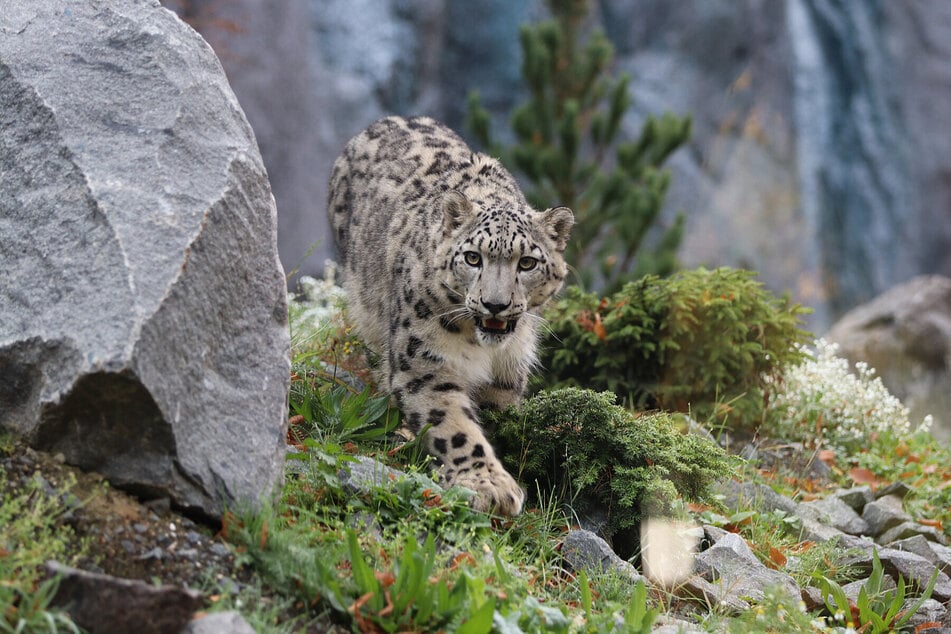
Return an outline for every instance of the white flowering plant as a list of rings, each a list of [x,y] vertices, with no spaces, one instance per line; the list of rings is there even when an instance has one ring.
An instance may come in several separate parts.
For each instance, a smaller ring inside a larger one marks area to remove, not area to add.
[[[331,260],[326,260],[322,280],[303,275],[299,280],[300,293],[289,295],[288,309],[291,338],[295,364],[308,363],[318,365],[322,362],[351,371],[361,372],[366,369],[365,349],[346,319],[345,310],[346,298],[344,289],[337,284],[337,264]]]
[[[915,428],[909,418],[909,411],[884,385],[873,369],[865,363],[857,362],[853,373],[847,360],[837,356],[838,345],[819,338],[812,349],[802,345],[799,350],[806,355],[802,362],[784,369],[782,381],[772,380],[772,392],[766,412],[766,431],[784,439],[803,441],[808,446],[827,448],[852,454],[864,447],[881,434],[897,439],[906,438],[916,431],[926,431],[931,424],[930,415]]]

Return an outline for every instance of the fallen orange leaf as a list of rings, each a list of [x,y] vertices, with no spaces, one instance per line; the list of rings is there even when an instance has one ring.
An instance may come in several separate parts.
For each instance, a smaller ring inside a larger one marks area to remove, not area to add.
[[[859,484],[867,484],[874,489],[882,483],[869,469],[860,467],[854,467],[849,472],[849,477],[855,482]]]
[[[454,571],[458,568],[464,563],[475,566],[477,562],[471,554],[467,552],[462,552],[453,557],[452,562],[450,569]]]
[[[780,568],[785,566],[787,562],[787,559],[783,552],[778,549],[772,546],[769,551],[769,557],[770,561],[774,564],[776,568]]]

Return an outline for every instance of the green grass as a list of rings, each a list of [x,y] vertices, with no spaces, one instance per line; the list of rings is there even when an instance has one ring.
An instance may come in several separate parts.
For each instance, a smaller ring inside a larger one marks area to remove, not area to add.
[[[328,617],[355,631],[577,632],[648,631],[659,614],[682,614],[684,601],[668,591],[633,584],[610,574],[588,576],[567,571],[559,550],[565,532],[577,524],[568,492],[534,490],[534,501],[518,518],[494,518],[469,509],[467,492],[434,486],[429,463],[416,443],[400,450],[390,443],[398,415],[383,396],[347,387],[319,361],[330,362],[368,380],[367,355],[342,318],[337,311],[313,336],[298,338],[291,404],[298,450],[280,501],[262,512],[238,514],[226,531],[242,557],[260,576],[261,586],[277,590],[277,600],[301,623]],[[897,436],[879,433],[855,453],[837,453],[830,482],[817,483],[797,474],[758,471],[755,465],[737,466],[736,478],[770,483],[777,491],[795,499],[820,496],[838,486],[851,486],[853,470],[861,466],[882,482],[907,481],[919,493],[905,504],[915,518],[931,521],[949,534],[951,454],[925,434]],[[765,565],[788,572],[802,586],[827,581],[832,589],[853,579],[855,572],[840,565],[842,550],[833,545],[802,542],[797,518],[743,507],[729,516],[714,505],[692,507],[694,519],[740,533]],[[810,613],[781,594],[767,589],[765,598],[743,615],[728,617],[705,605],[694,605],[701,630],[739,632],[822,632],[838,625],[832,607]],[[369,454],[406,472],[406,476],[357,496],[344,492],[337,473],[358,454]],[[873,612],[886,623],[895,597],[879,594],[863,603],[868,623],[876,622]]]
[[[0,583],[0,632],[79,632],[80,630],[62,610],[51,608],[50,604],[58,586],[58,580],[44,578],[43,565],[48,560],[55,559],[65,563],[73,563],[83,555],[85,547],[77,541],[71,529],[63,523],[63,517],[70,509],[62,500],[69,490],[70,484],[62,488],[59,496],[49,496],[39,478],[31,478],[18,492],[7,488],[7,472],[0,470]],[[9,439],[0,442],[5,448],[4,453],[9,452]]]
[[[325,610],[360,631],[451,631],[477,633],[503,628],[512,632],[614,631],[614,612],[631,609],[641,624],[616,631],[642,631],[650,616],[646,595],[633,588],[621,592],[616,579],[608,578],[580,589],[577,580],[562,569],[556,544],[569,521],[552,506],[547,509],[533,509],[507,522],[470,509],[468,491],[438,488],[419,468],[410,466],[406,475],[359,496],[345,493],[336,472],[350,460],[339,442],[319,444],[306,438],[279,503],[262,511],[238,513],[227,520],[225,534],[236,547],[242,561],[253,566],[265,586],[275,589],[283,598],[316,614]],[[641,612],[628,607],[634,599]]]

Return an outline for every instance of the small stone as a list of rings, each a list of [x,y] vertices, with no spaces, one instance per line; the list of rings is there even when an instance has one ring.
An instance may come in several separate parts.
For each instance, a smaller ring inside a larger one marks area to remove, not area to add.
[[[570,569],[576,571],[583,570],[591,574],[600,574],[610,571],[615,571],[620,576],[634,582],[644,579],[633,565],[619,557],[604,540],[592,532],[583,529],[570,531],[564,538],[562,549],[562,555]]]
[[[145,534],[148,530],[148,525],[141,523],[134,523],[132,526],[133,530],[140,534]]]
[[[121,547],[125,550],[127,554],[131,554],[135,553],[136,549],[135,544],[129,540],[124,539],[120,541]]]
[[[168,513],[171,509],[171,500],[167,497],[160,497],[144,502],[144,505],[152,511],[158,513]]]
[[[53,461],[59,464],[65,464],[66,460],[65,456],[62,452],[58,452],[52,455],[52,457]]]
[[[951,548],[934,542],[928,542],[929,547],[935,555],[935,564],[946,574],[951,575]]]
[[[915,554],[888,548],[881,548],[878,553],[885,572],[891,575],[902,575],[907,585],[924,589],[937,567],[926,559]],[[932,597],[942,602],[951,601],[951,577],[939,571],[933,592]]]
[[[834,527],[826,525],[809,517],[800,517],[801,524],[800,539],[822,543],[833,540],[841,542],[846,538],[855,537],[843,532]]]
[[[746,508],[752,506],[759,510],[772,511],[781,510],[789,514],[795,514],[797,509],[797,503],[792,500],[773,491],[769,486],[764,484],[742,483],[732,480],[728,480],[719,487],[724,496],[723,502],[726,507],[735,511],[742,507]]]
[[[901,499],[903,499],[914,490],[907,484],[898,480],[875,492],[875,497],[879,499],[886,496],[896,496]]]
[[[929,623],[946,623],[949,615],[949,609],[933,598],[929,598],[924,602],[905,624],[903,629],[921,634],[926,632],[930,634],[945,634],[951,631],[949,628],[927,628],[919,629],[920,626]],[[918,600],[915,598],[907,598],[903,606],[903,611],[910,610]]]
[[[874,501],[875,496],[870,487],[866,485],[862,486],[847,489],[839,489],[833,495],[858,513],[861,513],[867,503]]]
[[[49,574],[60,576],[60,581],[51,605],[64,608],[77,625],[92,632],[135,632],[139,634],[163,634],[167,632],[180,632],[188,623],[193,613],[201,607],[204,597],[198,592],[173,586],[156,586],[140,581],[124,579],[82,571],[54,562],[50,562],[45,565]]]
[[[727,534],[729,532],[719,527],[709,525],[703,525],[704,537],[704,541],[701,540],[700,549],[704,551],[707,547],[711,546]]]
[[[146,552],[139,556],[138,559],[143,560],[147,560],[151,559],[160,560],[166,558],[166,553],[162,549],[158,547],[154,547]]]
[[[255,634],[255,631],[239,612],[232,611],[226,611],[206,615],[191,621],[180,634],[218,634],[222,633],[235,634]]]
[[[220,557],[228,557],[231,553],[230,549],[225,545],[219,542],[215,542],[209,547],[209,551],[216,555]]]
[[[918,534],[905,538],[888,543],[889,548],[901,551],[910,552],[920,556],[934,563],[937,563],[937,558],[934,552],[929,546],[929,542],[923,535]]]
[[[876,538],[876,542],[883,545],[889,545],[893,542],[920,535],[929,540],[944,544],[946,540],[942,532],[933,527],[924,525],[913,521],[906,521],[890,528]]]
[[[799,588],[791,576],[783,572],[768,569],[756,558],[743,538],[729,532],[709,549],[698,554],[696,558],[696,569],[706,579],[734,598],[748,598],[758,601],[764,597],[764,588],[775,586],[783,588],[789,596],[798,599],[800,595]],[[724,595],[717,591],[717,595],[722,602]]]
[[[825,607],[824,597],[822,591],[818,588],[811,586],[806,586],[801,588],[801,598],[805,605],[808,611],[814,611]]]
[[[697,625],[681,619],[660,615],[652,626],[651,634],[703,634],[704,630]],[[624,625],[623,621],[617,629],[622,630]]]
[[[869,525],[853,508],[836,496],[830,496],[815,501],[800,503],[798,510],[800,517],[808,516],[815,520],[841,531],[853,535],[863,535],[869,533]]]
[[[880,535],[889,529],[912,519],[904,510],[901,497],[893,494],[879,498],[864,507],[862,518],[868,523],[870,535],[876,536]]]
[[[719,584],[715,585],[698,575],[689,578],[675,590],[678,595],[698,600],[703,604],[710,606],[716,606],[727,614],[734,615],[742,614],[750,609],[750,604],[741,598],[729,592],[727,587]]]
[[[845,584],[842,588],[843,591],[848,598],[854,602],[858,599],[859,594],[862,588],[865,587],[868,581],[867,579],[861,579]],[[884,575],[882,579],[882,590],[893,590],[898,586],[892,576]]]
[[[201,534],[195,531],[186,531],[185,537],[188,542],[193,545],[197,545],[202,541],[203,537]]]

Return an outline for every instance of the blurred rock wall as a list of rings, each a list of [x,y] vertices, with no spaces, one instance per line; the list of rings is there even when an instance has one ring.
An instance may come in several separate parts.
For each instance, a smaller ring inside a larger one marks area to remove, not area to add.
[[[695,137],[670,160],[675,176],[668,199],[669,213],[684,210],[689,219],[681,256],[685,266],[726,264],[757,269],[769,286],[817,309],[811,326],[819,332],[843,311],[918,273],[951,273],[951,136],[942,129],[951,118],[951,5],[941,0],[782,0],[597,0],[591,25],[605,30],[618,49],[617,69],[631,74],[635,107],[623,127],[633,137],[647,114],[668,110],[694,115]],[[287,271],[318,272],[331,252],[324,216],[326,181],[334,158],[349,137],[385,113],[426,113],[461,129],[468,90],[477,88],[498,117],[500,133],[508,110],[520,100],[518,26],[545,16],[541,0],[285,0],[277,4],[245,0],[165,0],[205,35],[219,54],[258,138],[278,203],[281,254]]]

